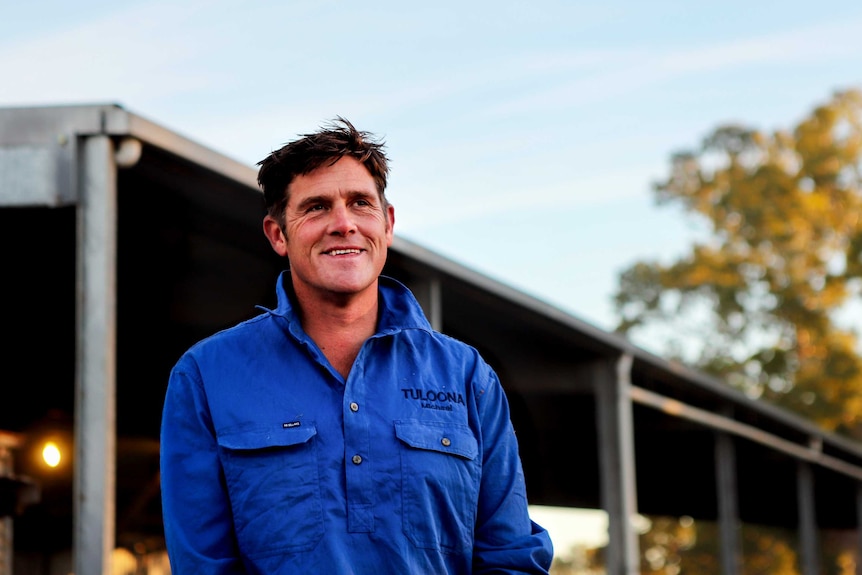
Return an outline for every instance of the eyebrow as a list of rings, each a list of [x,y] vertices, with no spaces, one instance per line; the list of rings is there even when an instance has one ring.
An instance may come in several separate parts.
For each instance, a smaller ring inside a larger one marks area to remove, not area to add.
[[[309,196],[295,206],[295,210],[302,210],[308,206],[322,203],[324,204],[328,204],[332,202],[331,195],[318,194],[320,195]],[[379,200],[379,196],[376,192],[371,192],[364,190],[352,190],[345,193],[348,199],[367,198],[375,199]]]
[[[328,203],[331,201],[326,196],[320,195],[312,196],[306,198],[294,207],[297,210],[301,210],[311,205],[322,203]]]

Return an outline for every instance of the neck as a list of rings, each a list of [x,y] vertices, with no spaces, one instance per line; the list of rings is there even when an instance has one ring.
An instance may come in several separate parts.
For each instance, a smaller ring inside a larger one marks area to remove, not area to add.
[[[378,296],[376,286],[372,289],[344,298],[340,294],[327,298],[303,298],[301,294],[297,294],[301,315],[303,329],[319,347],[334,368],[346,379],[351,367],[363,343],[376,332],[378,309]]]

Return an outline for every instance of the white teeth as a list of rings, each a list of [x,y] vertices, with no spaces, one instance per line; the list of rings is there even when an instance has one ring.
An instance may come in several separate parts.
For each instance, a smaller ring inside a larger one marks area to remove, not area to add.
[[[344,249],[340,250],[335,250],[329,251],[330,255],[356,254],[360,253],[360,250],[356,249]]]

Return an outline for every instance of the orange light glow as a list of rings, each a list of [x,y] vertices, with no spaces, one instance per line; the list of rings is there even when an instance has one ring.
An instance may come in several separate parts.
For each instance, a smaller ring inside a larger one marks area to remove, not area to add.
[[[57,467],[61,460],[61,453],[59,448],[56,443],[49,441],[43,446],[42,453],[42,458],[47,465],[53,468]]]

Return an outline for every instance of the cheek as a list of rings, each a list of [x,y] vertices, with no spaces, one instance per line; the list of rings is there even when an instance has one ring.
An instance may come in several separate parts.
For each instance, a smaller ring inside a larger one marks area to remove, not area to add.
[[[298,223],[288,227],[284,234],[284,241],[286,248],[294,251],[301,250],[305,247],[309,247],[316,242],[318,234],[313,225],[308,225],[305,223]]]
[[[384,216],[375,216],[372,220],[368,221],[367,229],[372,230],[376,233],[382,235],[389,235],[392,231],[392,226],[390,220]]]

